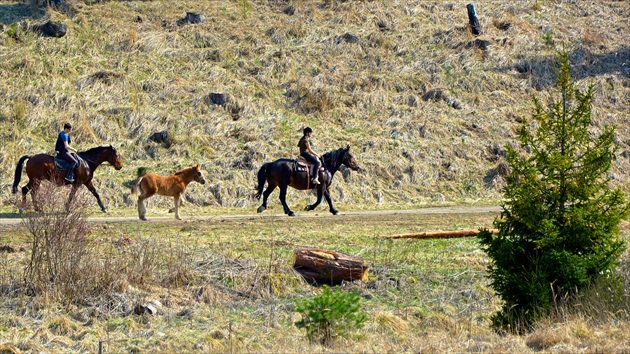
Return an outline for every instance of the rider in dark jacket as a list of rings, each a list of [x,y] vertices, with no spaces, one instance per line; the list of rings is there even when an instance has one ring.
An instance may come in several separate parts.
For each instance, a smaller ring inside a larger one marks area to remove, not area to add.
[[[309,127],[305,127],[303,131],[303,137],[299,141],[297,146],[299,147],[300,151],[300,156],[303,156],[306,160],[314,165],[311,182],[314,184],[320,184],[318,178],[321,165],[320,160],[321,156],[316,153],[312,150],[310,139],[314,131]]]
[[[67,173],[65,179],[70,182],[74,182],[73,176],[73,172],[78,162],[76,160],[70,153],[70,151],[77,152],[77,149],[70,146],[71,139],[69,135],[72,129],[71,123],[65,123],[64,128],[59,134],[55,145],[55,149],[57,152],[58,156],[62,158],[68,162],[68,168]]]

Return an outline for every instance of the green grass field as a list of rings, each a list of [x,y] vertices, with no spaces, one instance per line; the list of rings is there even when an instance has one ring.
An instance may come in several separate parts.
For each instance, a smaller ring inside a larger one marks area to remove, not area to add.
[[[489,326],[489,316],[499,309],[498,300],[489,288],[485,270],[488,261],[474,238],[438,239],[385,239],[392,234],[488,227],[497,213],[468,214],[323,215],[315,217],[257,217],[175,221],[162,219],[145,222],[126,220],[90,222],[89,247],[94,257],[86,261],[94,276],[107,283],[107,291],[85,295],[79,303],[67,303],[42,295],[30,297],[21,277],[29,259],[29,233],[21,225],[5,226],[0,233],[0,245],[10,245],[18,252],[3,254],[0,271],[3,276],[0,312],[0,333],[4,350],[14,349],[27,352],[96,351],[100,342],[106,352],[135,351],[194,352],[294,352],[298,351],[349,352],[445,352],[491,352],[513,350],[520,352],[597,350],[608,352],[621,352],[628,349],[628,313],[595,314],[605,305],[583,300],[584,311],[576,312],[566,307],[563,317],[541,324],[538,330],[526,336],[498,335]],[[364,301],[362,308],[368,316],[367,326],[335,339],[328,347],[309,343],[304,333],[293,325],[300,317],[294,310],[294,300],[315,295],[322,289],[307,284],[292,268],[295,246],[309,246],[361,256],[369,267],[369,281],[342,284],[344,290],[356,289]],[[142,304],[157,304],[158,314],[137,315],[133,309]],[[626,271],[630,260],[627,252],[623,260]]]

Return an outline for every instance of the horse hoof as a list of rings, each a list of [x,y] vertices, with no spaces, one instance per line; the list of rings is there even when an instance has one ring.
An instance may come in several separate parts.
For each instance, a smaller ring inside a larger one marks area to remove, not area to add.
[[[333,215],[337,215],[338,213],[338,211],[336,210],[331,210],[331,212]]]
[[[257,210],[258,213],[260,213],[266,210],[266,207],[262,206],[260,206]]]
[[[103,214],[104,213],[108,213],[107,209],[102,209]]]
[[[295,217],[295,213],[293,212],[289,212],[288,215],[289,216],[293,217],[294,215]]]
[[[312,210],[310,206],[311,205],[307,205],[305,208],[305,211],[308,211]]]
[[[139,219],[143,221],[147,221],[146,217],[139,217]]]

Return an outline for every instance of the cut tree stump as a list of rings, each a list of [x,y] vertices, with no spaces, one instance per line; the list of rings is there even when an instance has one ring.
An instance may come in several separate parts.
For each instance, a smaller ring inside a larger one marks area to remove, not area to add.
[[[476,36],[480,35],[482,31],[482,29],[478,19],[477,16],[474,4],[470,4],[466,5],[469,19],[469,23],[471,31],[472,34]]]
[[[480,231],[472,229],[461,229],[463,230],[443,231],[431,231],[419,233],[405,234],[400,234],[385,236],[382,238],[390,239],[413,238],[425,239],[446,238],[468,237],[473,236],[477,236]],[[498,234],[498,229],[489,229],[489,231],[494,234]]]
[[[344,281],[352,281],[357,280],[366,281],[368,277],[368,267],[362,258],[349,255],[337,252],[319,249],[311,247],[297,247],[294,252],[294,269],[302,275],[308,282],[312,283],[336,285]]]

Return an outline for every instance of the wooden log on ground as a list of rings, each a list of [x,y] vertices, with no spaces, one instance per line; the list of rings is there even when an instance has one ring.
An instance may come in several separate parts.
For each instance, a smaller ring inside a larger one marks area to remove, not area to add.
[[[389,239],[415,238],[424,239],[449,238],[466,237],[477,236],[480,231],[472,229],[461,229],[463,230],[441,231],[431,231],[418,233],[406,234],[399,234],[387,236],[384,236],[384,238]],[[499,234],[497,229],[488,230],[494,234]]]
[[[350,281],[359,280],[366,281],[368,276],[368,267],[362,258],[349,255],[342,253],[309,247],[300,247],[295,248],[294,255],[294,269],[302,275],[308,282],[312,283],[336,285],[344,281]]]

